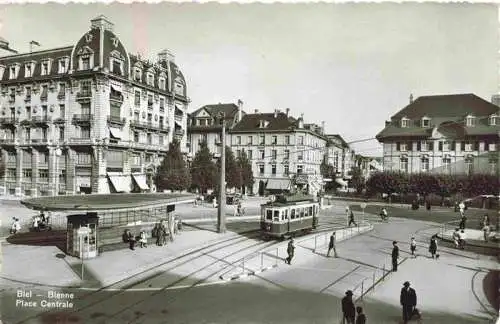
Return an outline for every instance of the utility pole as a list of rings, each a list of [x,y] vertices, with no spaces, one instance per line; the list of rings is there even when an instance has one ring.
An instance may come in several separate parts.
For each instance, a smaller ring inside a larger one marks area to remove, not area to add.
[[[221,114],[222,122],[221,155],[220,157],[221,159],[220,188],[218,211],[218,223],[217,225],[218,233],[225,233],[226,231],[225,211],[226,203],[226,191],[225,160],[225,148],[226,144],[225,135],[225,128],[226,124],[225,119],[225,114],[223,113]]]

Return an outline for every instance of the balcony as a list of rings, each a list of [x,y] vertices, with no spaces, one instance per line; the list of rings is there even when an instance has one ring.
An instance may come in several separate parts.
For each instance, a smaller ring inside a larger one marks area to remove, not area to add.
[[[34,145],[46,145],[48,144],[48,140],[47,138],[44,138],[40,139],[31,139],[30,143]]]
[[[114,101],[120,103],[122,103],[124,99],[123,100],[123,95],[120,93],[114,93],[114,91],[113,90],[110,94],[110,98],[109,96],[110,101]]]
[[[91,114],[74,114],[73,116],[73,120],[72,120],[74,124],[83,123],[89,123],[92,121],[93,117],[93,115]]]
[[[183,115],[179,114],[174,114],[174,117],[175,121],[182,122],[183,118]]]
[[[85,90],[78,92],[76,95],[76,100],[79,101],[90,101],[90,100],[92,96],[92,92],[89,90]]]
[[[77,137],[75,138],[70,138],[69,140],[69,144],[72,145],[89,145],[93,144],[92,138],[87,138]]]
[[[180,129],[176,129],[174,135],[177,137],[183,137],[183,136],[185,132],[184,130]]]
[[[32,116],[31,121],[35,124],[43,124],[47,123],[51,121],[51,117],[47,116]]]
[[[5,117],[0,119],[0,124],[5,125],[11,125],[15,124],[19,122],[19,119],[14,117]]]
[[[116,116],[108,115],[107,118],[108,123],[113,124],[119,125],[121,126],[125,125],[126,121],[126,119],[125,117],[121,118],[120,116]]]
[[[66,121],[64,116],[58,116],[60,117],[56,117],[53,121],[53,123],[58,124],[64,124],[65,122]]]

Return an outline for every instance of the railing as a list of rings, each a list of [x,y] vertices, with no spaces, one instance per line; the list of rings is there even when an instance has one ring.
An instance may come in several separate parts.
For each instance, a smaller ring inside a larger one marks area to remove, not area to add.
[[[19,118],[7,117],[3,117],[5,118],[1,118],[0,121],[1,124],[13,124],[18,122],[19,120]]]
[[[184,134],[184,130],[180,129],[181,130],[177,129],[175,131],[175,135],[178,136],[183,136]]]
[[[87,99],[91,97],[92,96],[92,92],[89,90],[85,90],[87,91],[81,91],[77,93],[76,98],[79,99]]]
[[[120,94],[115,94],[111,93],[109,99],[110,97],[110,100],[114,101],[123,102],[123,96]]]
[[[123,118],[119,116],[115,116],[109,115],[107,117],[107,121],[112,123],[125,124],[126,120],[125,116],[124,118]]]
[[[51,119],[51,117],[47,116],[32,116],[31,119],[32,122],[37,123],[45,123],[50,121]]]
[[[44,139],[31,139],[31,143],[34,144],[46,144],[48,143],[48,139],[46,138],[42,138]]]
[[[90,144],[92,140],[90,137],[88,138],[70,138],[70,143],[73,144]]]
[[[74,114],[73,117],[73,121],[76,122],[88,122],[92,120],[93,119],[93,115],[91,114]]]

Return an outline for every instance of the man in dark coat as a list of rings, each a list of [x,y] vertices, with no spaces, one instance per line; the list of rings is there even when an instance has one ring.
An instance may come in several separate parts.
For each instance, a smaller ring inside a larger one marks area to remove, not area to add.
[[[402,305],[403,311],[403,321],[405,324],[411,319],[412,315],[417,303],[417,299],[415,290],[412,288],[410,288],[410,284],[407,280],[403,285],[404,286],[401,290],[400,299],[400,304]]]
[[[350,212],[348,226],[349,227],[352,225],[350,224],[354,224],[354,226],[358,226],[357,225],[354,219],[354,215],[352,210],[350,210]]]
[[[335,247],[336,236],[336,232],[333,232],[331,236],[330,235],[330,240],[327,255],[328,258],[330,255],[331,250],[335,251],[334,252],[334,257],[337,258],[336,245]]]
[[[353,294],[351,290],[349,290],[345,293],[346,295],[342,300],[342,304],[343,320],[345,324],[354,324],[355,318],[355,308],[354,303],[352,299]]]
[[[285,261],[285,263],[291,264],[291,260],[293,259],[294,255],[294,251],[295,247],[293,243],[294,243],[293,238],[291,238],[288,244],[287,251],[288,256]]]
[[[399,249],[396,241],[393,241],[392,259],[392,271],[396,272],[397,271],[399,254]]]

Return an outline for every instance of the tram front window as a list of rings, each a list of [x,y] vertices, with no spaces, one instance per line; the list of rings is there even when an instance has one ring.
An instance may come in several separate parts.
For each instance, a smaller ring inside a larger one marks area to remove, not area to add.
[[[272,210],[267,210],[266,213],[266,220],[272,220]]]
[[[279,210],[275,210],[274,213],[274,217],[273,221],[278,222],[279,222],[280,218],[279,220],[279,214],[280,214]]]
[[[301,208],[300,211],[300,217],[304,217],[304,208]]]

